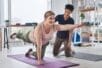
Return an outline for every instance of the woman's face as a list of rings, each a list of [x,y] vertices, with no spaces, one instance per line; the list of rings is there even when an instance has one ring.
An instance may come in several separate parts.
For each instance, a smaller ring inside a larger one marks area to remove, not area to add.
[[[52,16],[48,16],[46,19],[46,20],[49,25],[53,25],[55,22],[55,15],[50,15]]]

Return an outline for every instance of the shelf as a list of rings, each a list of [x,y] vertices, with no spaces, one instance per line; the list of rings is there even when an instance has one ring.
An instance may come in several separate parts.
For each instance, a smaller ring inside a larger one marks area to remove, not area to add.
[[[99,19],[101,19],[102,11],[102,4],[98,4],[101,3],[101,0],[96,3],[97,0],[96,1],[90,0],[78,0],[78,6],[76,5],[78,8],[78,14],[80,17],[81,18],[76,18],[76,20],[79,19],[77,20],[84,22],[82,21],[86,22],[84,21],[90,22],[88,24],[89,26],[82,27],[80,31],[81,34],[80,34],[82,38],[81,41],[83,43],[84,43],[83,40],[85,39],[86,42],[87,40],[87,39],[91,41],[89,42],[96,43],[102,43],[102,32],[99,31],[99,29],[102,29],[102,26],[100,25],[102,21]],[[95,31],[98,30],[97,32]]]
[[[96,9],[93,7],[90,8],[80,9],[81,13],[82,12],[94,11]]]

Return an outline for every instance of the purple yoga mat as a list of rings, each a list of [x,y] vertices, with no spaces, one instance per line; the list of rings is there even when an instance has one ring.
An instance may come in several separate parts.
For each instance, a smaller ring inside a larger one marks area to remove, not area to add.
[[[56,59],[52,58],[49,58],[45,57],[43,61],[44,61],[44,63],[40,65],[38,65],[36,64],[36,60],[34,58],[30,57],[28,58],[27,56],[26,58],[24,54],[19,54],[17,55],[8,55],[8,57],[18,60],[23,62],[37,67],[38,68],[66,68],[74,66],[78,66],[79,64],[66,61]]]

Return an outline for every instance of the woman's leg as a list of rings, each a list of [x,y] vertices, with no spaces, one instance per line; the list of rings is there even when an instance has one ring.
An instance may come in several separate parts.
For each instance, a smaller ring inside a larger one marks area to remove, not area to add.
[[[45,54],[46,48],[49,43],[50,42],[46,43],[47,44],[43,45],[42,46],[41,56],[42,60]],[[35,50],[33,53],[32,51],[32,55],[37,59],[37,52]]]
[[[10,35],[10,37],[11,39],[15,39],[17,34],[18,33],[14,33]]]
[[[57,37],[56,38],[54,45],[53,51],[53,55],[56,56],[59,54],[61,45],[63,41],[63,40]]]
[[[25,56],[28,57],[30,57],[30,53],[31,54],[33,50],[31,48],[26,52]]]

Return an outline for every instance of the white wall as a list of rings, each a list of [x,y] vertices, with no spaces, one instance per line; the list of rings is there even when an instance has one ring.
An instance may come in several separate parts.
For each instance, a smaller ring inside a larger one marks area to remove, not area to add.
[[[3,25],[4,21],[4,1],[2,0],[0,0],[0,25]]]
[[[23,23],[28,22],[39,22],[43,20],[43,16],[45,12],[46,12],[48,7],[47,6],[47,0],[12,0],[11,3],[11,7],[12,19],[12,23],[18,22],[19,24],[19,22]]]
[[[52,11],[53,11],[57,14],[63,14],[64,12],[65,4],[69,3],[68,2],[68,0],[52,0],[52,4],[51,7]]]
[[[0,0],[0,26],[3,26],[4,22],[4,0]],[[2,50],[3,44],[3,28],[0,27],[0,52]]]

